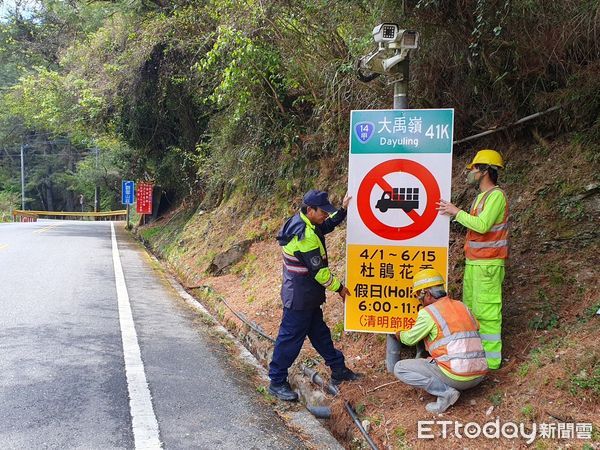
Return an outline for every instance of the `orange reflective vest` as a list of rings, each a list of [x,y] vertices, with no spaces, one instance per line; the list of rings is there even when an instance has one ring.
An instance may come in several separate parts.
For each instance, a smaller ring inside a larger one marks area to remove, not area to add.
[[[482,234],[470,229],[467,231],[464,249],[466,258],[471,260],[488,259],[507,259],[509,251],[508,246],[508,203],[506,203],[504,214],[502,222],[494,224],[487,233]],[[475,207],[476,199],[473,203],[470,210],[471,215],[476,216],[480,215],[484,208],[486,200],[493,191],[498,190],[506,197],[503,191],[498,187],[494,187],[485,193],[478,204]]]
[[[479,325],[467,307],[461,302],[445,297],[424,308],[433,319],[437,327],[437,337],[431,341],[428,336],[425,340],[426,349],[437,364],[453,374],[460,376],[468,376],[485,375],[489,369],[479,333]]]

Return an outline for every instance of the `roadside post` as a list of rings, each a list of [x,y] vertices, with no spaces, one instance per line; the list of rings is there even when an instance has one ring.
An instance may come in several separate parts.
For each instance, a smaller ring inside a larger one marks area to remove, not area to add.
[[[411,329],[420,306],[412,291],[412,276],[421,268],[434,267],[442,273],[447,273],[447,254],[449,230],[449,221],[437,215],[435,204],[441,196],[449,199],[450,191],[453,126],[453,110],[408,110],[409,55],[420,46],[418,31],[400,29],[395,23],[383,23],[375,27],[372,32],[377,48],[357,62],[358,79],[367,83],[382,75],[389,76],[394,87],[393,110],[365,111],[351,111],[349,162],[349,192],[356,199],[348,214],[347,261],[347,285],[354,295],[345,305],[345,330],[386,333],[386,368],[390,373],[400,357],[400,343],[394,335],[394,331]]]
[[[127,214],[126,215],[126,228],[130,230],[130,205],[134,204],[135,198],[134,194],[135,190],[135,182],[128,180],[122,180],[122,198],[121,203],[126,205]]]

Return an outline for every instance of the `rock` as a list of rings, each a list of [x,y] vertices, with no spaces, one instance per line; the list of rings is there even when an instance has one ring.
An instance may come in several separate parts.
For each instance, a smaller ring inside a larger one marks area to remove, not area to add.
[[[363,427],[368,434],[370,427],[371,423],[370,421],[365,419],[361,422]]]
[[[471,406],[475,406],[476,405],[476,401],[473,399],[471,399],[469,403],[470,403]]]
[[[234,245],[226,251],[214,257],[213,260],[207,270],[207,274],[218,276],[227,273],[227,270],[233,265],[240,261],[248,251],[253,241],[254,240],[245,240]]]

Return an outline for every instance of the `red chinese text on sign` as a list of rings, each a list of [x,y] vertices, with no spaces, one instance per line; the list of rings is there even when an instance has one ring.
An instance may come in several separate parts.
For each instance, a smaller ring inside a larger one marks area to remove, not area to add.
[[[136,212],[139,214],[152,214],[152,200],[153,184],[149,183],[139,182],[137,185],[137,195]]]

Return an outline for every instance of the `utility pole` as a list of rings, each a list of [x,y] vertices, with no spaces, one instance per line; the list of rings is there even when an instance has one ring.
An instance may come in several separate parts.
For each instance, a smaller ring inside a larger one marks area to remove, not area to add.
[[[95,147],[95,158],[96,178],[95,182],[94,201],[94,212],[98,212],[99,208],[98,206],[99,200],[99,188],[97,179],[98,175],[98,163],[99,151],[98,147]]]
[[[21,166],[21,194],[22,206],[22,210],[25,210],[25,199],[24,178],[24,145],[22,142],[20,150]]]

